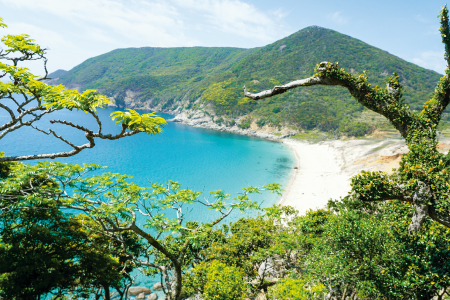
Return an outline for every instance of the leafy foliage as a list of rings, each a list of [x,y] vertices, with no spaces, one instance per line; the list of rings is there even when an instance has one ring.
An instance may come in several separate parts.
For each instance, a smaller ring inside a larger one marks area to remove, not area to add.
[[[191,262],[196,262],[188,275],[184,291],[185,295],[201,294],[205,292],[207,266],[213,268],[210,264],[219,262],[226,266],[241,269],[243,281],[250,283],[244,296],[251,298],[264,289],[268,299],[322,299],[326,296],[330,299],[341,299],[345,297],[365,299],[430,299],[437,295],[442,295],[449,286],[450,266],[445,258],[449,248],[449,229],[429,220],[424,223],[424,231],[412,234],[407,233],[408,221],[414,211],[407,205],[396,201],[379,204],[365,203],[348,197],[340,201],[330,201],[327,209],[312,211],[303,216],[298,216],[296,212],[287,207],[283,208],[274,207],[267,209],[264,215],[252,218],[243,218],[232,225],[229,234],[226,227],[198,240],[198,246],[191,249]]]
[[[127,109],[127,112],[119,111],[113,112],[111,115],[113,120],[116,120],[116,124],[120,123],[125,126],[131,130],[137,130],[145,132],[149,134],[159,134],[162,130],[161,128],[163,124],[167,124],[164,119],[152,113],[140,115],[135,111],[131,109]]]
[[[31,56],[37,54],[44,54],[45,50],[40,47],[39,45],[35,44],[35,40],[30,38],[30,36],[26,34],[20,35],[6,35],[0,40],[9,48],[5,51],[7,54],[12,53],[19,52],[22,54]],[[3,22],[1,27],[6,27]]]
[[[269,299],[273,300],[280,299],[304,300],[323,299],[323,295],[326,290],[325,286],[321,284],[308,287],[309,283],[307,280],[295,279],[289,278],[280,280],[274,287],[269,288]]]
[[[113,114],[114,118],[122,123],[122,131],[118,134],[104,134],[101,121],[97,114],[97,109],[112,104],[110,98],[100,94],[94,89],[88,89],[81,93],[75,90],[68,90],[62,85],[52,86],[42,82],[48,79],[46,65],[47,61],[46,54],[46,49],[42,49],[36,42],[27,35],[6,35],[1,39],[6,49],[0,48],[0,77],[6,77],[10,81],[0,83],[0,107],[8,116],[0,126],[0,139],[9,134],[23,127],[28,127],[40,134],[45,134],[60,140],[71,147],[72,151],[16,156],[9,155],[0,157],[0,161],[16,161],[36,159],[43,159],[72,156],[87,148],[95,147],[95,138],[113,140],[143,132],[150,134],[160,133],[165,121],[154,114],[141,115],[131,110],[125,113],[120,111]],[[60,124],[71,127],[84,133],[87,140],[86,144],[78,146],[71,142],[69,138],[58,135],[54,127],[46,130],[40,128],[41,122],[39,122],[43,117],[61,109],[76,110],[84,111],[94,119],[98,127],[97,131],[85,127],[81,124],[75,124],[68,121],[56,119],[50,119],[50,124]],[[18,65],[33,60],[43,61],[45,75],[41,77],[32,74],[29,69]],[[0,28],[7,26],[0,20]]]
[[[125,271],[125,264],[127,260],[119,260],[121,248],[100,236],[95,237],[84,230],[81,224],[77,219],[61,213],[58,209],[46,207],[34,207],[34,209],[24,210],[18,210],[1,216],[0,263],[0,295],[7,299],[28,299],[51,293],[57,295],[63,295],[70,291],[82,297],[91,293],[94,289],[114,287],[119,289],[130,279]],[[133,268],[127,268],[128,273]]]
[[[360,296],[377,298],[388,297],[395,299],[427,299],[448,287],[449,266],[443,259],[448,249],[448,229],[437,224],[427,221],[423,232],[412,235],[408,234],[406,230],[412,211],[410,207],[400,202],[389,202],[379,205],[369,205],[348,199],[341,202],[330,202],[329,205],[335,214],[328,214],[324,221],[314,226],[315,231],[319,230],[320,234],[311,237],[314,241],[310,256],[309,270],[314,277],[319,278],[337,295],[342,294],[346,288],[349,294],[357,290]],[[303,226],[315,214],[310,214],[299,219],[299,225]]]
[[[252,118],[250,117],[246,117],[242,119],[241,120],[238,125],[239,128],[244,129],[248,129],[250,126],[252,122]]]
[[[293,123],[298,124],[303,128],[309,130],[316,128],[325,131],[331,131],[337,128],[338,124],[335,113],[331,110],[327,108],[326,104],[322,104],[317,102],[310,101],[306,102],[303,102],[298,105],[292,105],[289,109],[288,116],[288,120]]]
[[[191,277],[193,280],[186,285],[186,292],[190,294],[197,292],[206,300],[220,299],[227,300],[243,300],[246,293],[246,285],[243,279],[243,276],[239,268],[216,261],[213,261],[208,263],[204,262],[196,266],[192,271]]]
[[[244,211],[251,208],[258,208],[258,203],[251,201],[248,195],[266,190],[279,193],[280,185],[270,184],[263,188],[248,187],[244,189],[243,193],[231,200],[229,195],[220,190],[211,192],[211,199],[202,198],[202,193],[182,188],[178,182],[170,181],[165,184],[152,183],[151,188],[140,187],[128,181],[129,176],[107,172],[87,177],[88,173],[101,169],[99,165],[71,165],[54,162],[40,162],[33,166],[20,165],[9,173],[4,180],[0,180],[0,211],[3,215],[8,216],[15,220],[14,213],[31,210],[39,212],[47,206],[57,210],[69,209],[83,213],[74,219],[83,224],[83,229],[93,240],[79,242],[94,251],[99,247],[98,254],[114,255],[114,270],[121,268],[117,282],[110,281],[106,282],[96,281],[106,292],[111,285],[120,292],[120,282],[129,277],[129,271],[136,266],[141,266],[148,275],[161,274],[166,282],[166,294],[169,299],[179,299],[183,281],[184,272],[190,268],[193,257],[189,249],[197,247],[197,241],[209,236],[217,225],[234,210]],[[185,220],[186,206],[195,203],[203,205],[217,212],[217,218],[211,223],[192,223]],[[33,234],[33,230],[28,230],[30,242],[37,242],[38,236]],[[177,217],[168,217],[167,210],[176,209]],[[144,224],[136,224],[137,214],[140,215]],[[211,294],[218,292],[211,281]],[[41,294],[49,291],[33,289],[34,293]],[[82,269],[89,270],[88,266],[95,266],[94,261]],[[31,223],[43,230],[36,220]],[[237,279],[235,272],[231,270],[230,276]],[[102,248],[105,243],[109,245],[107,251]],[[24,237],[19,235],[18,240],[24,241]],[[82,262],[81,258],[76,257],[75,261]],[[48,242],[57,245],[57,240]],[[55,263],[61,263],[58,256]],[[64,231],[58,227],[54,231]],[[48,256],[43,250],[41,255]],[[88,256],[94,260],[94,255]],[[18,218],[28,219],[22,216]]]
[[[65,108],[70,110],[74,109],[78,110],[87,111],[91,110],[96,112],[96,108],[102,108],[107,105],[112,103],[107,97],[102,95],[98,95],[95,90],[86,90],[81,94],[76,91],[70,90],[64,93],[60,93],[66,90],[63,86],[59,86],[60,90],[47,90],[46,93],[52,93],[54,97],[49,97],[46,99],[44,99],[44,104],[47,109],[52,108],[59,109],[63,109]],[[43,85],[43,88],[50,88],[46,85]]]

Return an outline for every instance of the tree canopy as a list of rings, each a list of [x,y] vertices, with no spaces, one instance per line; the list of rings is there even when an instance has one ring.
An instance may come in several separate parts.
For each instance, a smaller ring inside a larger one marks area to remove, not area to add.
[[[445,226],[450,227],[449,175],[448,168],[450,164],[449,155],[440,154],[437,150],[437,128],[443,113],[450,101],[450,51],[450,45],[448,11],[446,6],[441,9],[439,17],[441,24],[440,30],[445,50],[445,57],[447,64],[446,74],[439,81],[432,98],[424,103],[422,111],[410,110],[408,105],[404,103],[402,85],[399,80],[399,76],[395,73],[386,80],[386,87],[372,86],[368,81],[368,77],[366,73],[354,75],[339,67],[338,63],[322,62],[317,64],[314,76],[304,79],[298,80],[255,94],[248,92],[244,86],[244,95],[254,100],[258,100],[284,93],[289,90],[298,87],[321,85],[345,87],[354,98],[363,106],[387,118],[406,141],[409,150],[407,154],[402,155],[400,166],[392,175],[382,172],[363,172],[352,179],[352,196],[363,201],[375,201],[398,200],[407,202],[414,206],[415,212],[409,228],[410,231],[418,231],[427,216]]]
[[[439,82],[433,98],[427,101],[421,111],[410,110],[402,99],[402,86],[396,73],[386,81],[386,88],[371,87],[365,74],[355,75],[339,68],[337,63],[322,62],[316,66],[316,75],[256,94],[245,91],[245,96],[256,100],[276,95],[298,86],[327,85],[345,87],[360,104],[386,117],[405,139],[410,151],[402,157],[400,168],[391,175],[380,172],[363,172],[352,179],[352,194],[340,200],[329,202],[326,208],[310,211],[302,217],[291,207],[270,207],[255,216],[242,218],[233,224],[223,225],[225,219],[235,210],[259,209],[259,204],[250,199],[250,195],[264,191],[280,193],[280,184],[269,184],[261,188],[249,186],[234,198],[220,189],[207,194],[183,188],[179,182],[150,183],[148,188],[131,183],[131,176],[103,171],[103,167],[95,164],[74,165],[46,161],[27,166],[19,161],[68,156],[95,145],[94,138],[113,140],[142,132],[151,134],[160,133],[164,120],[152,114],[140,115],[132,110],[114,112],[110,117],[123,127],[118,135],[104,134],[96,111],[108,103],[108,98],[90,90],[82,93],[44,84],[41,77],[37,77],[17,64],[31,60],[43,60],[45,69],[45,51],[26,35],[2,38],[7,50],[0,50],[0,58],[9,62],[0,66],[10,81],[0,84],[0,107],[9,114],[10,120],[1,127],[0,138],[24,126],[28,126],[40,133],[49,134],[71,146],[73,150],[68,152],[21,156],[0,156],[0,297],[8,299],[37,299],[52,295],[55,299],[78,298],[126,299],[128,288],[134,283],[132,272],[138,269],[148,276],[159,275],[166,299],[185,299],[189,297],[200,297],[204,299],[254,299],[263,293],[267,299],[429,299],[436,297],[440,300],[448,293],[450,270],[448,257],[450,236],[448,170],[449,156],[437,152],[437,126],[450,100],[450,70]],[[38,126],[40,118],[59,109],[81,110],[93,117],[99,127],[95,132],[80,124],[54,119],[53,123],[69,126],[85,133],[87,145],[76,146],[52,129],[45,131]],[[298,111],[308,117],[301,119],[322,126],[330,126],[333,114],[320,104],[306,102]],[[193,205],[203,205],[215,213],[216,218],[208,223],[189,219],[188,214]],[[448,11],[445,6],[440,13],[442,34],[447,61],[450,65],[450,47]],[[311,117],[308,110],[313,107],[327,115],[323,119]],[[279,107],[273,107],[273,114],[281,113]],[[246,127],[250,121],[248,117],[241,125]],[[215,88],[224,90],[225,86],[218,84]],[[0,18],[0,27],[6,26]]]
[[[152,113],[141,115],[129,108],[127,112],[117,111],[112,114],[112,118],[123,127],[121,132],[113,135],[102,132],[102,124],[97,113],[97,108],[102,108],[112,103],[108,97],[98,94],[96,90],[90,89],[81,93],[75,90],[68,90],[62,85],[52,86],[42,82],[48,79],[46,49],[41,48],[37,43],[26,34],[20,35],[6,35],[1,40],[6,48],[0,48],[0,79],[5,77],[6,81],[0,81],[0,109],[5,111],[10,119],[0,125],[0,140],[7,135],[23,127],[29,127],[33,129],[39,134],[45,134],[60,140],[73,149],[71,151],[15,156],[8,155],[0,157],[0,161],[19,161],[72,156],[85,149],[95,147],[95,138],[114,140],[143,132],[150,134],[161,133],[162,127],[166,123],[164,119]],[[76,145],[70,141],[70,138],[59,135],[55,129],[43,130],[39,125],[39,120],[61,109],[76,110],[81,110],[93,117],[99,127],[95,130],[90,129],[85,126],[64,120],[54,119],[50,120],[50,124],[63,124],[84,133],[87,142],[82,145]],[[31,73],[29,69],[19,65],[35,60],[43,62],[44,76],[37,76]],[[6,27],[1,18],[0,20],[1,27]]]
[[[131,176],[105,172],[93,175],[93,171],[101,171],[103,167],[96,165],[73,165],[54,162],[39,162],[34,165],[25,165],[19,161],[72,156],[87,148],[95,147],[95,138],[114,140],[140,133],[159,134],[166,120],[152,113],[141,115],[131,109],[113,112],[110,117],[123,128],[118,134],[104,133],[97,111],[111,103],[109,98],[92,90],[81,92],[66,89],[63,85],[51,86],[44,83],[47,78],[45,50],[27,35],[6,35],[1,39],[6,48],[0,50],[0,76],[9,80],[0,82],[0,109],[4,110],[9,118],[0,128],[0,139],[24,127],[31,127],[36,133],[53,136],[71,147],[71,151],[18,156],[0,154],[0,289],[0,295],[8,299],[38,299],[43,295],[51,293],[58,297],[65,297],[65,292],[87,298],[91,295],[111,299],[110,289],[114,289],[121,299],[126,296],[127,289],[134,282],[130,272],[138,267],[145,269],[147,274],[161,274],[167,299],[179,299],[181,294],[186,250],[199,235],[206,235],[233,211],[257,208],[258,204],[249,199],[248,194],[257,193],[263,190],[279,193],[280,185],[270,184],[262,189],[249,187],[234,199],[220,190],[212,192],[210,196],[187,189],[182,189],[179,183],[171,181],[166,184],[153,183],[150,188],[138,186],[129,181]],[[51,119],[50,123],[68,126],[84,133],[88,143],[76,146],[68,137],[59,136],[56,129],[43,130],[38,123],[44,117],[62,109],[82,111],[91,116],[98,126],[94,131],[84,125],[58,119]],[[186,225],[186,207],[195,203],[206,206],[217,212],[217,218],[211,223],[198,223],[194,227]],[[26,68],[19,65],[34,60],[42,60],[45,74],[40,77],[33,74]],[[169,236],[184,236],[181,249],[174,249],[171,244],[163,241]],[[169,210],[176,210],[176,217],[165,216]],[[6,27],[1,18],[0,27]],[[164,257],[159,261],[155,261],[155,257]],[[137,221],[138,216],[143,223]]]

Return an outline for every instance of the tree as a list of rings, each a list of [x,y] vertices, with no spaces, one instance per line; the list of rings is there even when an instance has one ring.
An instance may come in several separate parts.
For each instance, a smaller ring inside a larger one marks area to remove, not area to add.
[[[122,244],[99,233],[99,229],[82,214],[74,215],[61,209],[59,201],[51,201],[45,197],[59,191],[59,183],[40,172],[27,172],[27,166],[16,162],[0,163],[0,166],[7,165],[0,181],[0,238],[0,295],[8,299],[39,299],[41,295],[51,293],[58,297],[69,292],[80,297],[87,298],[91,294],[96,295],[96,299],[103,293],[105,299],[110,299],[110,287],[115,289],[122,300],[124,292],[133,281],[129,274],[134,268],[128,253],[138,256],[142,253],[143,249],[138,236],[132,232],[125,234],[122,239],[127,246],[125,253]],[[7,180],[16,181],[18,174],[23,174],[22,180],[17,181],[14,188],[3,185]],[[39,197],[34,198],[30,195],[35,188]]]
[[[279,194],[280,186],[276,184],[269,184],[263,189],[252,187],[245,188],[243,193],[237,196],[233,202],[229,200],[230,196],[219,190],[211,193],[213,200],[203,197],[201,193],[186,189],[182,189],[179,183],[171,181],[165,185],[153,183],[150,189],[138,186],[127,181],[130,176],[113,173],[105,173],[88,177],[88,173],[101,169],[99,165],[71,165],[55,162],[42,162],[32,166],[21,166],[14,169],[8,177],[0,182],[0,213],[8,215],[16,211],[39,209],[47,205],[54,205],[61,210],[69,209],[79,211],[84,217],[83,228],[89,232],[106,236],[118,245],[124,256],[131,260],[134,265],[144,267],[149,275],[161,274],[166,295],[170,299],[180,299],[183,285],[183,277],[185,261],[189,247],[201,236],[206,236],[235,209],[243,211],[250,208],[258,208],[258,204],[249,199],[248,194],[257,193],[265,189]],[[217,218],[211,223],[198,222],[194,226],[186,220],[186,206],[194,204],[206,206],[210,209],[217,211]],[[126,238],[131,232],[142,239],[140,244],[144,249],[143,255],[134,254]],[[172,236],[181,241],[178,247],[174,247],[174,243],[166,238]],[[170,218],[166,216],[169,210],[175,210],[177,217]],[[35,180],[36,176],[46,180]]]
[[[104,236],[92,233],[84,229],[78,218],[62,212],[56,207],[45,206],[26,210],[16,210],[12,213],[0,215],[0,295],[6,299],[39,299],[42,294],[64,295],[70,293],[79,297],[88,298],[90,294],[105,294],[105,299],[109,299],[110,286],[123,295],[123,291],[133,282],[128,273],[133,269],[118,243],[108,239]],[[128,234],[126,240],[129,246],[127,250],[135,255],[139,255],[142,248],[136,235]]]
[[[117,111],[112,114],[112,119],[121,124],[122,130],[117,134],[108,134],[103,132],[101,123],[96,110],[111,103],[108,97],[98,94],[94,89],[82,92],[68,90],[62,85],[52,87],[43,82],[48,79],[46,51],[37,44],[27,35],[6,35],[1,40],[6,48],[0,48],[0,77],[7,81],[0,81],[0,107],[10,118],[0,125],[0,139],[25,127],[30,127],[40,134],[50,135],[72,147],[70,151],[18,156],[6,156],[0,152],[0,181],[13,176],[23,171],[28,179],[20,182],[15,190],[1,190],[0,203],[1,235],[0,239],[2,263],[1,268],[0,292],[6,297],[35,298],[44,293],[68,291],[83,293],[101,288],[109,299],[109,286],[114,287],[123,297],[124,282],[131,279],[128,274],[132,269],[128,264],[129,258],[121,254],[116,242],[94,234],[94,230],[84,232],[80,231],[83,227],[77,219],[61,211],[58,202],[45,201],[45,194],[57,193],[59,183],[39,173],[30,174],[26,172],[26,167],[18,161],[72,156],[87,148],[95,147],[95,138],[114,140],[142,132],[150,134],[161,133],[165,120],[153,114],[140,115],[131,109],[125,112]],[[50,120],[50,124],[63,124],[84,133],[87,143],[82,145],[76,145],[67,138],[57,134],[55,129],[42,130],[40,121],[45,117],[61,109],[80,110],[90,115],[96,122],[98,126],[97,130],[92,130],[83,125],[55,118]],[[35,60],[43,62],[44,76],[37,77],[22,65]],[[136,234],[124,234],[124,240],[128,246],[127,250],[138,256]],[[35,201],[31,200],[24,205],[18,199],[33,190],[33,186],[39,188],[39,197]],[[7,27],[0,17],[0,28]],[[43,263],[34,266],[36,259]]]
[[[436,132],[440,119],[450,100],[450,33],[447,7],[445,5],[439,13],[441,25],[440,30],[445,49],[445,57],[448,67],[437,85],[433,98],[425,102],[423,110],[419,112],[410,110],[408,105],[404,104],[402,97],[402,87],[399,81],[399,77],[394,73],[386,82],[386,89],[378,86],[371,87],[366,72],[355,76],[347,72],[336,63],[322,62],[317,65],[313,76],[302,80],[298,80],[257,93],[249,93],[244,86],[244,95],[252,99],[257,100],[277,95],[297,87],[319,85],[344,86],[358,102],[367,108],[386,117],[394,126],[405,140],[409,149],[408,153],[402,156],[399,169],[392,175],[382,172],[364,172],[352,178],[352,188],[353,196],[363,201],[377,201],[396,200],[408,202],[415,208],[408,231],[413,232],[419,231],[427,215],[444,226],[450,227],[449,174],[450,156],[439,153],[436,148],[438,139]]]
[[[220,276],[207,278],[207,270],[216,268],[215,264],[219,263],[240,271],[246,285],[246,297],[252,299],[263,289],[269,299],[324,299],[325,294],[329,300],[345,299],[431,299],[437,295],[440,300],[449,288],[450,264],[446,258],[450,248],[449,229],[430,219],[425,220],[423,225],[425,230],[411,235],[406,230],[414,209],[405,202],[361,202],[349,197],[339,201],[330,201],[327,209],[321,209],[299,216],[297,212],[287,207],[280,208],[276,207],[268,208],[263,215],[239,220],[231,225],[213,231],[207,235],[197,237],[187,250],[185,264],[186,276],[183,285],[183,296],[188,297],[201,294],[204,298],[208,280],[218,282],[224,279]],[[179,243],[169,238],[166,245],[181,247],[183,238],[181,235]],[[237,281],[230,279],[230,285]]]
[[[301,235],[297,227],[292,221],[298,217],[298,212],[289,207],[272,207],[264,209],[265,213],[254,217],[243,217],[229,226],[224,226],[208,233],[208,235],[199,236],[188,246],[185,262],[186,274],[183,289],[183,296],[190,297],[197,295],[205,296],[206,279],[206,269],[215,268],[214,264],[220,263],[238,270],[246,283],[245,296],[252,299],[262,292],[266,293],[271,286],[278,285],[278,280],[287,276],[298,275],[304,267],[304,258],[307,252],[301,246],[304,242],[305,235]],[[176,247],[181,247],[183,239],[182,235],[178,243],[170,239],[171,244]],[[216,282],[224,279],[217,277]]]
[[[135,111],[130,109],[126,112],[118,111],[111,113],[112,119],[121,124],[122,130],[117,134],[112,135],[103,132],[102,123],[97,114],[97,108],[102,108],[112,103],[108,97],[99,94],[94,90],[87,90],[81,93],[74,90],[67,90],[63,85],[53,86],[48,85],[42,82],[48,79],[46,51],[37,44],[26,34],[20,35],[6,35],[1,40],[7,49],[0,48],[0,78],[6,77],[10,82],[0,82],[0,109],[6,111],[9,116],[10,120],[0,125],[0,140],[7,135],[23,127],[29,127],[40,133],[48,135],[60,140],[73,149],[70,151],[18,156],[8,156],[0,157],[0,162],[66,157],[74,155],[85,149],[95,147],[95,138],[114,140],[144,132],[148,134],[156,134],[161,132],[161,127],[166,123],[164,119],[152,113],[140,115]],[[77,124],[69,121],[54,119],[50,120],[50,124],[61,124],[72,128],[84,133],[87,143],[80,145],[75,145],[66,137],[58,135],[55,129],[42,130],[37,123],[40,119],[61,109],[80,110],[85,112],[94,118],[98,126],[96,130],[89,129],[81,124]],[[45,75],[41,77],[34,75],[27,68],[18,66],[19,64],[36,60],[42,61]],[[7,27],[0,17],[0,28]]]
[[[302,274],[319,281],[329,289],[328,299],[342,299],[348,296],[352,299],[358,298],[383,299],[431,299],[435,296],[441,296],[449,287],[450,264],[446,259],[450,247],[449,239],[450,229],[430,219],[425,220],[421,232],[410,234],[406,230],[414,210],[411,206],[404,202],[362,202],[348,197],[338,201],[329,201],[327,210],[323,209],[310,212],[293,220],[293,227],[297,227],[309,244],[299,244],[298,249],[305,249],[306,260]]]

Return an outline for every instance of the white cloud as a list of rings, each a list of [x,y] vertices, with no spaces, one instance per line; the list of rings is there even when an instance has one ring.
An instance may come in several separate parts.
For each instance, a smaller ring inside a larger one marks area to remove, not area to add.
[[[341,11],[339,11],[334,13],[330,16],[332,21],[340,25],[346,24],[348,22],[348,18],[346,18],[343,16]]]
[[[279,31],[283,29],[283,18],[287,15],[283,11],[277,10],[270,12],[264,12],[259,10],[254,6],[239,0],[173,0],[180,8],[192,11],[195,15],[200,17],[201,21],[204,25],[204,30],[215,31],[220,31],[242,37],[256,39],[262,41],[273,41],[274,38],[279,37]]]
[[[0,0],[2,2],[18,9],[31,10],[40,13],[46,13],[62,19],[66,22],[70,22],[78,28],[78,37],[88,38],[95,41],[98,37],[101,42],[120,42],[128,46],[152,42],[153,46],[177,46],[190,40],[184,36],[181,26],[176,20],[177,12],[164,1],[150,1],[137,0],[133,1],[101,0],[94,1],[86,0],[67,0],[63,1],[47,0],[38,1],[30,0]]]
[[[416,57],[412,59],[412,62],[422,67],[433,70],[443,75],[446,68],[446,63],[444,57],[444,52],[431,51],[427,51],[421,53]]]
[[[111,38],[117,41],[128,41],[130,45],[145,42],[154,46],[189,46],[199,42],[187,32],[188,22],[191,27],[196,27],[207,32],[215,31],[215,34],[226,33],[262,41],[270,41],[277,37],[282,26],[281,22],[285,15],[281,10],[267,13],[259,10],[254,6],[239,0],[149,0],[132,0],[128,1],[120,0],[66,0],[62,1],[52,0],[0,0],[4,4],[15,8],[47,13],[62,18],[75,24],[86,32],[91,39],[99,38],[103,41],[112,42]],[[108,38],[104,33],[109,31],[115,32]]]
[[[221,46],[248,47],[261,46],[283,37],[289,33],[284,22],[286,14],[281,10],[266,12],[242,0],[90,0],[0,0],[0,4],[5,22],[10,25],[8,32],[21,33],[28,33],[42,45],[50,48],[49,56],[49,69],[53,71],[59,68],[69,69],[90,57],[102,54],[117,48],[138,47]],[[21,19],[21,23],[13,21]]]
[[[60,68],[71,68],[74,64],[67,58],[73,57],[84,51],[87,55],[92,54],[89,50],[85,51],[82,47],[73,42],[65,36],[51,29],[45,29],[34,25],[21,22],[8,23],[8,28],[2,31],[3,34],[13,34],[13,35],[26,33],[38,43],[42,48],[46,48],[48,53],[47,57],[50,58],[47,66],[50,71],[53,71]],[[25,65],[21,64],[23,66],[30,68],[33,73],[40,75],[44,74],[43,64],[40,60],[36,62],[29,62]],[[61,55],[53,55],[58,53]]]

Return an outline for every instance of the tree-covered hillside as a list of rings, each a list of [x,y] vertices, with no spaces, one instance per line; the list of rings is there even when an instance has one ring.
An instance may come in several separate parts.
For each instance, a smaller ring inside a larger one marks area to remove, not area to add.
[[[242,87],[245,85],[250,92],[259,91],[294,80],[311,76],[317,63],[324,61],[339,62],[339,66],[353,73],[362,73],[365,69],[371,83],[384,86],[384,82],[393,72],[397,72],[404,87],[404,100],[414,109],[420,109],[425,101],[429,99],[440,76],[436,72],[419,67],[361,41],[335,31],[315,26],[311,26],[265,47],[251,49],[194,47],[190,48],[142,48],[120,49],[89,59],[68,72],[57,71],[49,76],[54,78],[53,83],[61,83],[81,90],[95,88],[105,94],[114,97],[117,105],[171,110],[202,109],[209,103],[215,114],[229,119],[248,114],[261,126],[265,124],[280,125],[291,125],[304,129],[339,130],[355,135],[363,134],[372,128],[370,124],[376,122],[375,118],[364,113],[364,109],[353,100],[344,88],[317,87],[289,92],[274,99],[263,100],[257,103],[243,97]]]

